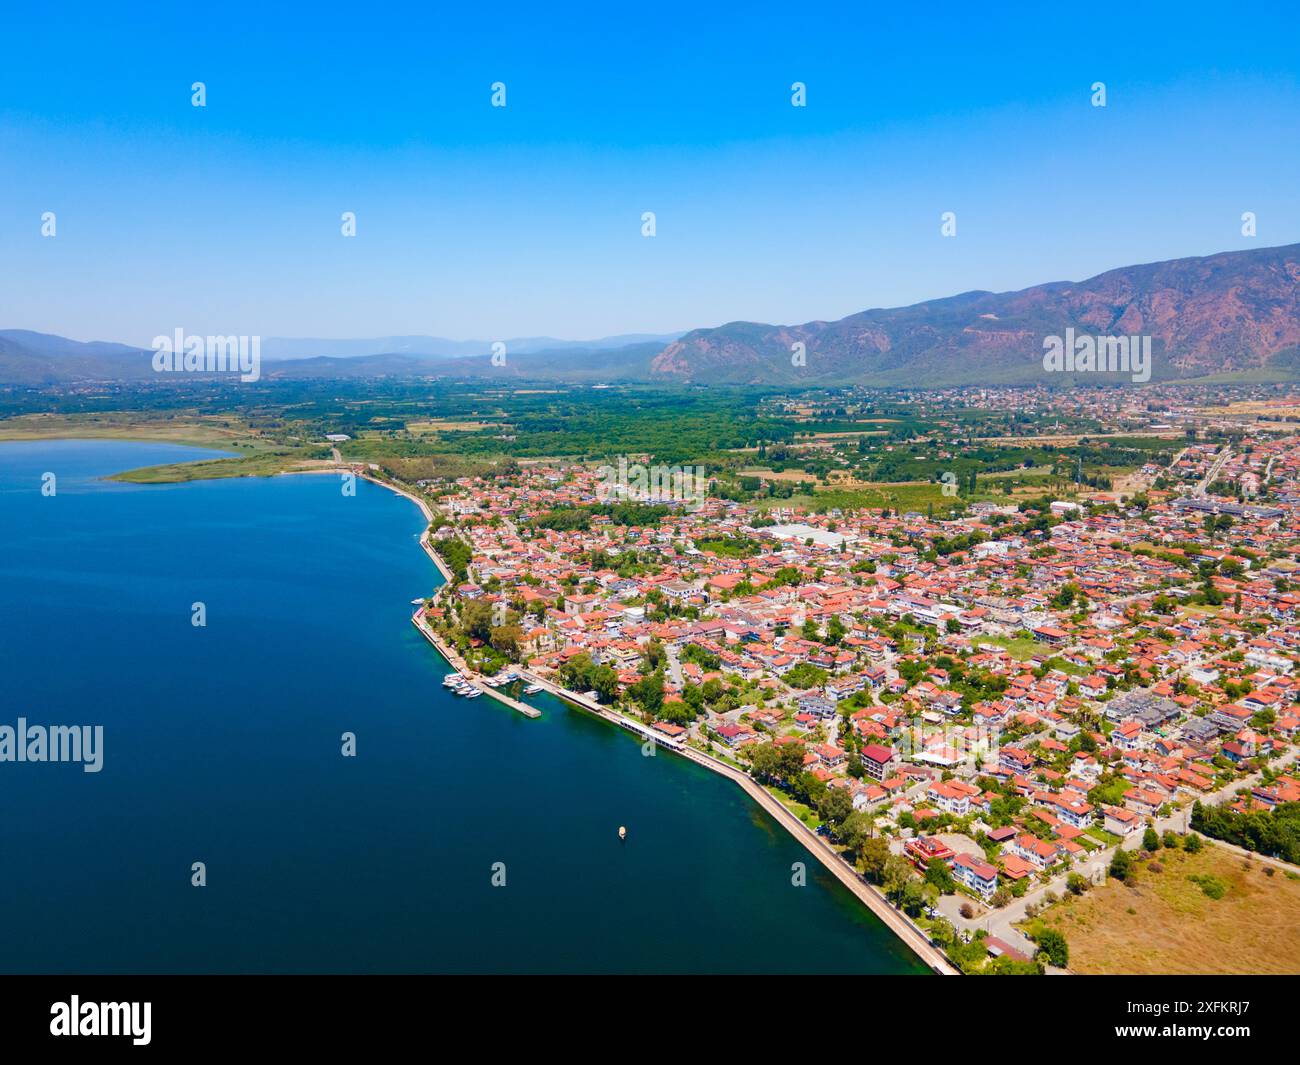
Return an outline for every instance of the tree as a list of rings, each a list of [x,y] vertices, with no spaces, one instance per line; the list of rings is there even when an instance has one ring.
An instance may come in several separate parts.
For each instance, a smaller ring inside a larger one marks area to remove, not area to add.
[[[1044,958],[1052,965],[1058,968],[1068,967],[1069,955],[1068,943],[1063,934],[1053,929],[1043,929],[1037,936],[1038,950],[1035,954]]]
[[[751,758],[751,774],[762,783],[787,782],[796,778],[802,770],[803,760],[806,750],[802,744],[794,743],[765,743],[754,746]]]
[[[657,671],[644,677],[639,681],[627,688],[627,695],[635,701],[650,715],[657,715],[662,708],[664,700],[664,674]]]
[[[909,863],[904,859],[891,853],[884,863],[882,882],[886,895],[897,902],[902,899],[904,890],[911,879],[911,869]]]
[[[1082,875],[1076,872],[1073,872],[1067,875],[1067,890],[1072,894],[1078,896],[1086,892],[1088,885],[1087,879]]]
[[[846,787],[829,788],[818,804],[818,813],[822,820],[830,824],[834,828],[839,828],[853,812],[852,800]]]
[[[1184,849],[1190,854],[1195,854],[1201,851],[1203,844],[1200,836],[1195,833],[1189,833],[1186,838],[1184,844]]]
[[[616,673],[610,666],[595,664],[589,654],[584,651],[562,664],[559,671],[560,678],[565,687],[579,691],[594,690],[600,702],[611,702],[616,698],[618,689],[618,678]]]
[[[1122,881],[1127,880],[1131,873],[1132,867],[1132,859],[1130,854],[1121,847],[1116,849],[1108,870],[1110,876]]]
[[[830,645],[838,645],[848,630],[838,615],[833,615],[827,625],[827,633],[825,642]]]
[[[490,640],[493,614],[492,607],[487,603],[477,600],[464,602],[460,614],[462,626],[466,634],[472,638],[486,642]]]
[[[1081,587],[1075,582],[1069,581],[1062,586],[1051,600],[1052,605],[1060,609],[1068,608],[1077,598],[1082,596]]]
[[[948,865],[942,858],[932,858],[927,862],[925,874],[925,881],[939,890],[940,894],[953,894],[956,890],[956,884]]]
[[[649,667],[649,671],[653,672],[659,669],[664,660],[664,648],[662,643],[656,639],[652,639],[646,649],[646,661]]]
[[[946,918],[936,918],[930,929],[931,940],[944,949],[950,947],[956,940],[956,933],[952,924]]]
[[[1160,840],[1158,834],[1153,826],[1148,826],[1144,832],[1143,841],[1143,848],[1149,852],[1153,852],[1159,849],[1160,845]]]
[[[887,841],[881,837],[873,837],[864,841],[862,845],[857,851],[859,860],[864,876],[874,883],[880,884],[884,883],[886,867],[892,855],[889,850]]]
[[[899,902],[902,909],[910,916],[914,917],[919,916],[925,906],[925,898],[921,883],[910,876],[903,886]]]
[[[839,829],[839,839],[852,853],[860,858],[867,843],[874,836],[874,828],[871,817],[865,811],[853,810],[844,820]]]
[[[490,630],[489,642],[494,649],[506,655],[513,660],[517,659],[519,654],[519,646],[522,636],[521,631],[517,625],[509,624]]]
[[[825,671],[807,662],[800,662],[784,674],[784,681],[793,688],[806,689],[824,684],[828,675]]]
[[[616,672],[610,667],[605,664],[597,668],[594,678],[593,688],[597,693],[599,701],[607,703],[615,701],[618,691],[618,680]]]

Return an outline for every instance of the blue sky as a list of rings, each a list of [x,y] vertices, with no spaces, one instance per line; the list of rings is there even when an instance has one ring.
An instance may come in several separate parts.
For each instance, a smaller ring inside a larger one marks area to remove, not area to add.
[[[1195,3],[1104,5],[866,5],[738,5],[710,13],[693,4],[516,6],[345,8],[319,2],[288,13],[271,4],[133,5],[128,15],[58,4],[6,14],[6,61],[0,65],[0,326],[142,343],[170,331],[340,337],[412,333],[483,339],[542,334],[573,338],[693,328],[738,319],[799,323],[983,288],[999,290],[1088,275],[1129,263],[1300,240],[1300,50],[1294,6]],[[941,212],[957,213],[957,237],[940,237]],[[490,107],[491,83],[507,84],[507,108]],[[790,106],[792,82],[807,83],[807,108]],[[1092,82],[1107,83],[1107,108],[1090,106]],[[206,82],[207,107],[191,107],[191,82]],[[340,236],[342,212],[356,212],[358,236]],[[641,212],[656,212],[657,236],[641,237]],[[1258,215],[1258,237],[1241,236],[1240,215]],[[40,236],[44,211],[57,213],[57,237]]]

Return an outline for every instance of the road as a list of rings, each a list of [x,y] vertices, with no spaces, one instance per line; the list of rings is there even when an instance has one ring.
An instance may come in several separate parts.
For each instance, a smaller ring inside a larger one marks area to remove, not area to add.
[[[678,654],[674,647],[666,646],[667,670],[669,681],[680,691],[684,689],[684,679]]]
[[[1231,454],[1231,447],[1225,445],[1215,459],[1204,478],[1198,483],[1192,494],[1198,498],[1204,498],[1208,488],[1213,482]]]

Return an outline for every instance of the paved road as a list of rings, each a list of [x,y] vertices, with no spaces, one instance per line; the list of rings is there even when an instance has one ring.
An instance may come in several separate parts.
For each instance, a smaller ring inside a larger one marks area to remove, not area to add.
[[[668,667],[667,671],[669,680],[679,691],[684,689],[684,678],[676,649],[668,645],[665,649]]]
[[[1208,486],[1212,484],[1231,454],[1230,446],[1224,446],[1221,452],[1215,458],[1205,477],[1196,485],[1193,495],[1202,499],[1206,494]]]

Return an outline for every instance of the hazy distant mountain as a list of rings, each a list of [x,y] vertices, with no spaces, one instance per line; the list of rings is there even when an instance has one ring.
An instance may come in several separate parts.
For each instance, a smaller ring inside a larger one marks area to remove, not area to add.
[[[101,341],[79,342],[57,336],[24,330],[0,330],[0,384],[46,385],[79,380],[137,380],[153,374],[151,363],[152,353],[125,345]]]
[[[546,378],[559,380],[648,379],[651,359],[679,334],[653,335],[630,334],[590,341],[572,341],[531,338],[507,339],[504,367],[491,364],[491,342],[441,340],[425,337],[396,337],[361,340],[264,339],[262,377],[268,379],[319,377],[354,378],[381,376],[496,376]],[[153,351],[110,342],[85,342],[24,330],[0,330],[0,383],[33,386],[91,382],[171,381],[152,370]],[[442,355],[433,350],[441,345],[448,348]]]
[[[509,348],[503,365],[494,365],[490,355],[445,357],[391,353],[346,357],[326,356],[264,363],[263,374],[265,379],[337,378],[341,379],[386,376],[406,376],[548,380],[571,382],[645,380],[649,378],[651,361],[664,347],[660,340],[601,350],[575,348],[519,353]]]
[[[262,346],[263,358],[270,360],[306,359],[321,356],[340,358],[390,354],[438,357],[460,357],[490,354],[495,340],[469,340],[461,341],[429,336],[390,336],[364,339],[264,338]],[[667,334],[627,334],[590,340],[566,340],[547,337],[501,338],[506,345],[507,353],[521,355],[542,352],[607,350],[643,343],[667,344],[681,336],[681,331]]]
[[[1093,336],[1147,334],[1153,337],[1153,380],[1241,371],[1266,371],[1293,377],[1300,336],[1300,244],[1118,268],[1081,282],[1057,282],[1008,293],[972,292],[902,308],[868,310],[837,321],[781,326],[742,322],[693,331],[667,346],[653,361],[653,374],[664,380],[751,383],[868,383],[882,385],[940,385],[1044,382],[1043,339],[1071,328]],[[806,365],[792,366],[792,344],[805,344]]]

